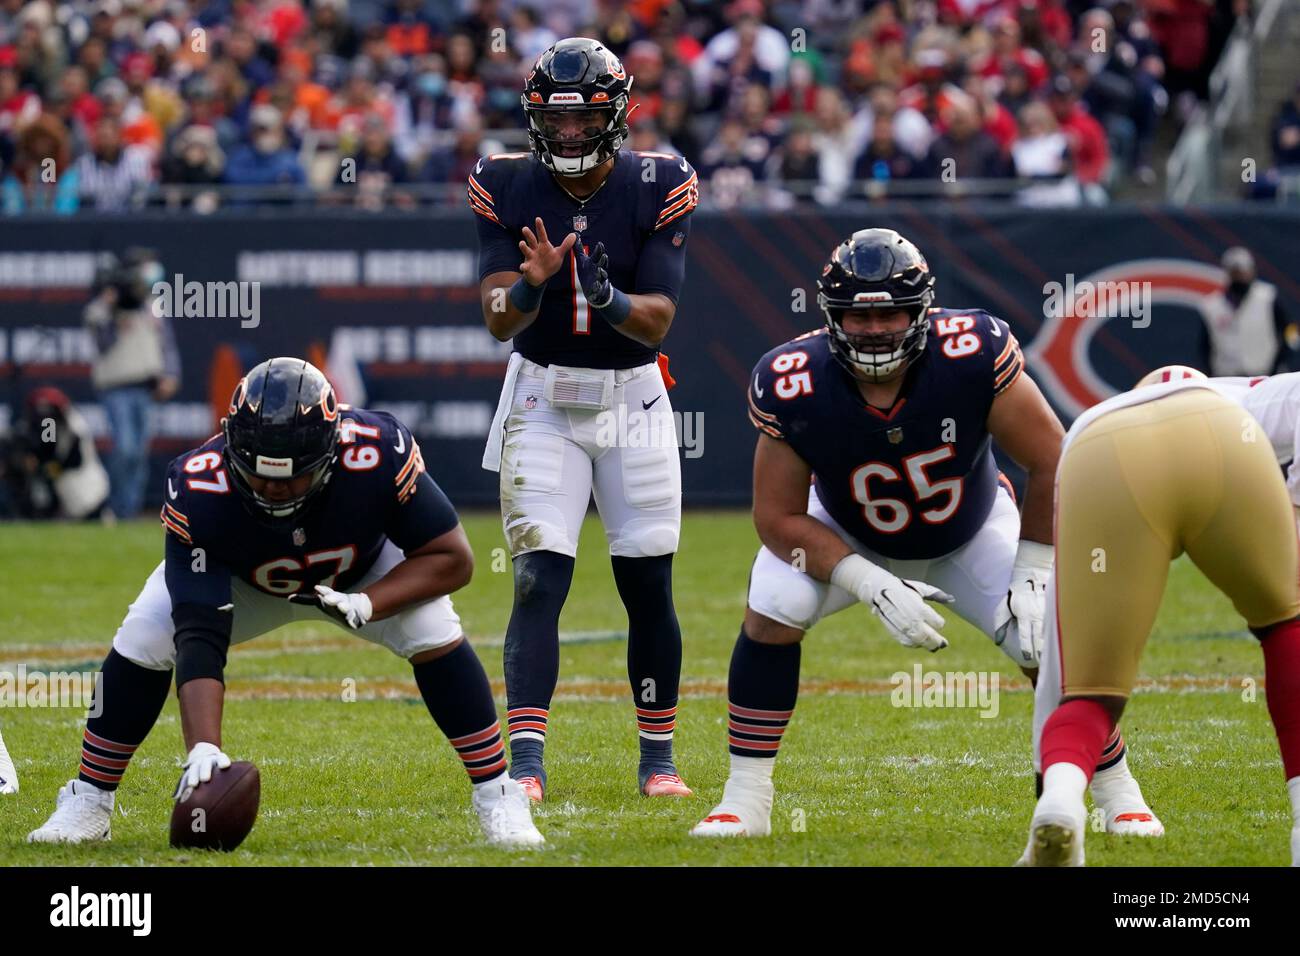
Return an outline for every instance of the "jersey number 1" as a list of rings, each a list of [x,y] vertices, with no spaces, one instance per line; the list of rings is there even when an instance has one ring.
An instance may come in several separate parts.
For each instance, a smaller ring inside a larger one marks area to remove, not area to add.
[[[590,306],[583,292],[577,269],[576,250],[571,249],[570,254],[572,289],[573,287],[573,311],[572,318],[573,334],[582,335],[587,335],[591,333],[590,321]]]

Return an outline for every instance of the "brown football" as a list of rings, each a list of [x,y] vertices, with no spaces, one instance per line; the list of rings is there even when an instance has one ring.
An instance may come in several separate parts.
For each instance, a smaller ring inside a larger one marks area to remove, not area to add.
[[[233,851],[247,836],[255,823],[260,801],[260,776],[255,764],[239,760],[226,769],[217,771],[210,781],[197,787],[186,800],[176,802],[171,816],[170,835],[171,847]]]

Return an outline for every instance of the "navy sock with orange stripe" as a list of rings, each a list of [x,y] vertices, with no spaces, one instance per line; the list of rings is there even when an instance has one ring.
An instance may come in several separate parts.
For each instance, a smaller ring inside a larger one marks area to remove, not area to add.
[[[102,666],[85,730],[78,779],[106,791],[116,790],[133,754],[155,724],[166,700],[172,677],[172,670],[151,670],[133,662],[111,649]]]
[[[672,598],[672,553],[649,557],[614,556],[611,560],[616,585],[628,615],[627,669],[636,711],[640,757],[638,772],[639,786],[643,787],[653,773],[677,774],[673,759],[673,741],[678,700],[682,654],[681,633]]]
[[[550,551],[533,551],[513,558],[514,604],[506,632],[503,662],[507,695],[507,712],[511,757],[510,776],[516,780],[533,775],[546,784],[542,761],[551,701],[558,680],[559,662],[559,617],[570,587],[575,562],[573,557]]]
[[[736,757],[775,758],[785,729],[796,706],[801,655],[801,644],[780,645],[759,643],[748,637],[742,629],[737,640],[730,663],[728,682],[729,717],[729,751]]]
[[[472,782],[477,785],[489,782],[501,776],[506,770],[505,750],[490,684],[480,661],[467,641],[462,640],[454,650],[434,660],[413,665],[414,676],[428,710],[438,726],[458,753]]]

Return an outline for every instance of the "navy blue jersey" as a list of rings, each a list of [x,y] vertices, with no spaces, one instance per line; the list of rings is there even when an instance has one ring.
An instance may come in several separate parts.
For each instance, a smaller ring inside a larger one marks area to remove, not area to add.
[[[223,463],[224,437],[219,434],[172,461],[168,467],[161,518],[166,531],[166,579],[173,606],[188,603],[217,608],[230,602],[232,574],[270,594],[284,596],[297,592],[311,593],[316,583],[346,591],[369,570],[387,539],[408,552],[457,527],[458,516],[447,498],[426,472],[421,453],[410,432],[388,413],[358,409],[340,405],[340,444],[329,482],[296,524],[279,531],[268,528],[248,512]]]
[[[834,520],[864,545],[883,556],[898,559],[938,558],[966,544],[982,526],[993,505],[999,479],[986,422],[994,398],[1015,383],[1025,365],[1020,348],[1006,323],[980,310],[930,309],[931,328],[923,355],[909,368],[896,401],[888,410],[866,404],[851,374],[832,356],[826,329],[804,335],[767,353],[755,367],[749,387],[750,419],[763,433],[786,442],[813,471],[816,494]]]
[[[555,176],[528,153],[499,154],[481,159],[469,177],[469,202],[478,219],[480,279],[497,272],[518,271],[522,258],[519,248],[524,225],[535,231],[535,218],[542,217],[550,241],[557,246],[574,230],[589,253],[601,241],[608,255],[610,279],[616,288],[630,294],[662,293],[676,303],[683,281],[690,214],[699,201],[696,173],[684,159],[666,154],[621,150],[605,183],[583,203],[573,199],[556,181]],[[576,255],[571,253],[567,263],[548,281],[536,320],[514,339],[514,349],[533,362],[591,368],[632,368],[656,361],[657,350],[634,341],[591,312],[576,277]]]

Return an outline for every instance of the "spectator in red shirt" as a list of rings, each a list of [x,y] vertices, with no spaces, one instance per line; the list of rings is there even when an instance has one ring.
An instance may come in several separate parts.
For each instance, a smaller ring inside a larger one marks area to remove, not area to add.
[[[944,50],[935,48],[920,51],[915,55],[916,81],[901,92],[899,99],[902,106],[909,107],[922,113],[935,128],[941,128],[941,118],[954,100],[965,96],[959,88],[947,81],[948,55]]]
[[[1049,79],[1049,67],[1042,54],[1021,44],[1021,27],[1013,16],[1005,16],[997,23],[993,30],[994,44],[992,54],[978,71],[985,77],[1000,77],[1005,75],[1012,66],[1017,66],[1024,71],[1030,91],[1039,91]]]
[[[1163,53],[1167,70],[1165,85],[1171,95],[1190,89],[1201,100],[1208,99],[1208,78],[1211,66],[1206,61],[1209,44],[1209,22],[1215,11],[1213,0],[1147,0],[1146,9],[1152,34]]]
[[[1076,178],[1085,186],[1099,184],[1105,176],[1109,159],[1109,148],[1104,129],[1082,106],[1070,80],[1059,74],[1053,81],[1048,101],[1061,130],[1067,137]]]
[[[790,114],[811,114],[815,108],[817,90],[820,83],[820,61],[816,54],[799,53],[793,55],[789,66],[787,84],[777,95],[772,104],[772,112],[780,117]]]
[[[978,103],[983,122],[983,128],[998,144],[1004,153],[1008,155],[1011,145],[1019,134],[1014,112],[995,97],[992,91],[993,84],[977,74],[969,74],[963,84],[963,89]]]
[[[41,114],[41,105],[39,97],[27,90],[20,89],[16,52],[13,47],[2,47],[0,51],[0,136],[7,136],[15,140],[20,129]]]
[[[83,67],[72,65],[64,72],[60,80],[60,90],[66,98],[68,113],[87,131],[95,124],[102,113],[102,104],[90,93],[87,74]]]
[[[437,26],[423,11],[424,3],[419,0],[395,0],[389,6],[385,16],[387,25],[385,35],[388,46],[395,55],[406,58],[433,52],[438,33]]]

